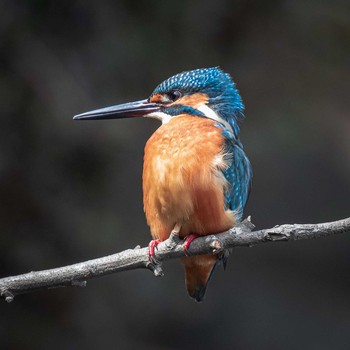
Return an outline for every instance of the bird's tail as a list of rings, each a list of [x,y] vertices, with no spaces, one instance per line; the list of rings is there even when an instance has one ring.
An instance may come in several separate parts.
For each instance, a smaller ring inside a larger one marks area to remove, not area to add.
[[[207,285],[218,261],[218,257],[214,255],[198,255],[200,256],[186,257],[182,258],[182,263],[184,264],[185,272],[185,277],[186,287],[190,297],[194,299],[198,302],[202,302],[206,291]]]

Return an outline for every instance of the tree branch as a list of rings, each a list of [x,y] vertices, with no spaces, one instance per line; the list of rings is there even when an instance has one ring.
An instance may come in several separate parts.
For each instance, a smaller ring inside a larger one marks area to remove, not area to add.
[[[159,244],[156,254],[156,258],[153,262],[149,261],[147,248],[136,247],[116,254],[63,267],[40,271],[26,273],[21,275],[8,277],[0,279],[0,294],[7,302],[11,302],[16,295],[42,289],[73,286],[80,287],[86,286],[87,280],[105,275],[128,270],[142,268],[148,268],[157,276],[163,276],[161,265],[162,261],[182,257],[185,253],[182,247],[182,242],[177,236],[171,235],[169,239]],[[227,249],[239,246],[252,246],[261,243],[316,238],[333,235],[350,231],[350,218],[327,223],[313,224],[287,224],[267,229],[252,231],[254,227],[249,218],[230,230],[218,234],[201,237],[192,242],[187,252],[188,255],[213,254],[218,254]]]

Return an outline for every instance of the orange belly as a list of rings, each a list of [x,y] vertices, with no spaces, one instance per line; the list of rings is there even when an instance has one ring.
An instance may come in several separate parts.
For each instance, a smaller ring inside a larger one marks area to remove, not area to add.
[[[205,118],[184,115],[173,118],[167,123],[162,125],[151,137],[146,144],[144,160],[143,177],[144,208],[152,236],[156,239],[164,240],[168,238],[176,223],[181,225],[180,238],[190,234],[205,235],[224,231],[233,226],[235,222],[234,213],[224,208],[224,189],[228,184],[222,172],[226,165],[223,156],[224,141],[220,129],[214,126],[215,121]]]

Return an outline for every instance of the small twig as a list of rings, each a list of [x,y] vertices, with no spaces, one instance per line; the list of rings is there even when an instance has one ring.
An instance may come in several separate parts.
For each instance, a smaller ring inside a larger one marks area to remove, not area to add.
[[[7,302],[11,302],[16,295],[41,289],[72,286],[77,287],[86,287],[86,281],[93,278],[122,271],[141,268],[147,268],[153,271],[156,276],[162,276],[163,272],[161,268],[162,261],[186,256],[178,237],[172,236],[157,246],[156,263],[150,263],[147,252],[147,248],[136,247],[119,253],[100,258],[63,267],[24,274],[0,279],[0,294]],[[248,218],[234,228],[222,233],[201,237],[193,241],[187,251],[188,255],[217,254],[234,247],[241,246],[252,246],[261,243],[315,238],[343,233],[350,230],[350,218],[328,223],[283,225],[268,229],[253,231],[254,226]]]

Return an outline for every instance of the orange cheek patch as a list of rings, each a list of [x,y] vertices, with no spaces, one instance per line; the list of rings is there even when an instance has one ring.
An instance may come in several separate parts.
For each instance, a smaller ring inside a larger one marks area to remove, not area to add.
[[[173,105],[178,104],[180,104],[188,106],[195,108],[202,104],[204,104],[208,102],[208,97],[206,94],[200,93],[194,93],[196,94],[188,95],[187,95],[174,102]]]
[[[150,102],[155,103],[162,103],[163,101],[163,95],[161,94],[156,94],[150,97]]]

